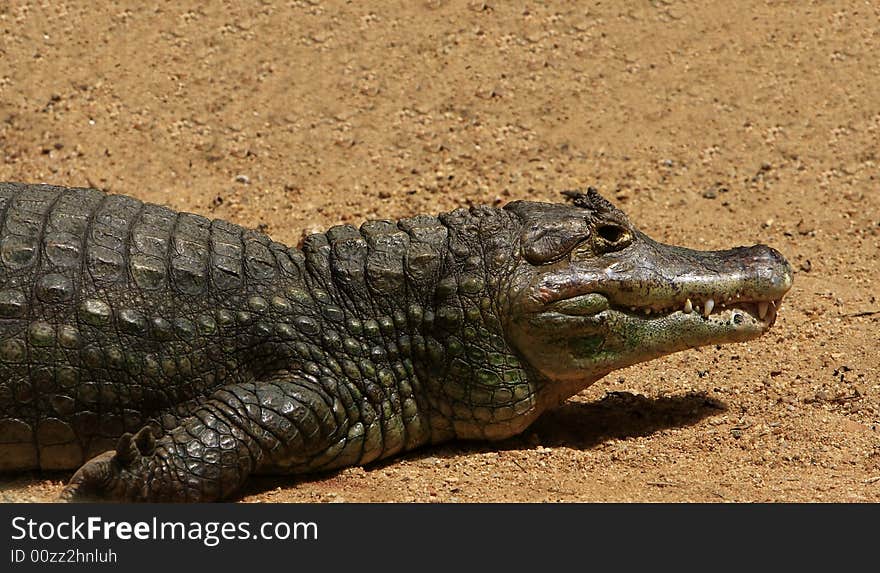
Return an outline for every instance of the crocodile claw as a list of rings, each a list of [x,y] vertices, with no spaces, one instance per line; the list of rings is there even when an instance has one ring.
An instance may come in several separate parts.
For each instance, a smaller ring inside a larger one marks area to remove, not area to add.
[[[131,493],[123,485],[132,482],[125,477],[138,472],[145,464],[145,458],[154,452],[156,441],[151,427],[143,427],[137,434],[126,433],[121,436],[115,450],[109,450],[90,459],[75,473],[60,495],[62,501],[73,502],[108,501],[123,501],[131,497]]]
[[[109,484],[117,479],[118,471],[114,468],[119,465],[115,457],[116,451],[110,450],[92,458],[83,465],[74,475],[61,492],[60,497],[62,501],[71,502],[82,502],[97,501],[103,498],[102,493],[106,491]]]
[[[151,428],[149,426],[145,426],[134,435],[130,433],[126,433],[121,436],[117,444],[116,451],[116,458],[122,465],[126,466],[130,465],[141,457],[152,455],[155,448],[156,440]]]

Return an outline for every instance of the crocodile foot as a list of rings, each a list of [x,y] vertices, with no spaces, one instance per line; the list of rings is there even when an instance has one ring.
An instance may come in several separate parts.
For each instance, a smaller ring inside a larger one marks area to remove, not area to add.
[[[335,415],[336,410],[328,408],[334,401],[318,383],[295,374],[285,373],[263,381],[228,385],[219,390],[189,416],[156,438],[148,425],[135,434],[125,434],[120,438],[115,451],[106,452],[92,459],[76,472],[61,494],[64,501],[170,502],[207,502],[226,498],[239,488],[257,467],[286,470],[299,460],[325,463],[341,459],[347,442]],[[360,454],[363,446],[355,437],[346,455],[354,451]]]

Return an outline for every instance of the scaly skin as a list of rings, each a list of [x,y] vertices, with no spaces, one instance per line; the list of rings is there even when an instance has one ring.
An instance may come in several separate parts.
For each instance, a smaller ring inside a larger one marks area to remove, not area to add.
[[[705,253],[658,244],[636,230],[623,214],[595,193],[568,193],[571,205],[517,202],[500,209],[481,207],[444,214],[336,227],[306,239],[301,249],[287,248],[258,232],[95,190],[0,183],[0,470],[77,469],[62,497],[132,501],[212,501],[234,494],[251,473],[303,473],[363,464],[427,444],[454,439],[502,439],[522,431],[542,413],[617,368],[687,348],[751,339],[771,328],[779,301],[791,285],[791,268],[777,252],[764,246]]]

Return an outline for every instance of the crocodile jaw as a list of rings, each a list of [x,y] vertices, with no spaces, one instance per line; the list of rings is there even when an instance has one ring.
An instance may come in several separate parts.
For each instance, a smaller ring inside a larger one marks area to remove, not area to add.
[[[632,252],[583,261],[573,260],[555,266],[533,276],[530,285],[513,304],[508,330],[511,343],[545,381],[545,400],[556,403],[583,389],[613,370],[683,350],[708,345],[747,341],[761,336],[773,326],[783,297],[792,285],[792,269],[779,253],[763,245],[705,253],[657,243],[639,233],[640,244]]]
[[[529,320],[529,328],[544,332],[533,347],[552,346],[564,355],[565,359],[556,363],[562,368],[554,369],[552,379],[581,379],[584,373],[597,372],[620,368],[682,350],[701,346],[745,341],[759,337],[770,329],[775,321],[781,300],[733,304],[729,306],[712,308],[708,314],[703,314],[713,305],[697,306],[690,310],[654,311],[648,307],[623,309],[610,307],[591,315],[573,315],[553,309],[532,316]],[[760,308],[766,308],[762,318]],[[537,356],[535,362],[544,362]]]

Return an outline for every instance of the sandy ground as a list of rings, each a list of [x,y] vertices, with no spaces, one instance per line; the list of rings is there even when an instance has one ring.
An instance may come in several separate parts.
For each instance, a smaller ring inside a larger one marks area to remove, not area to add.
[[[784,252],[798,272],[774,331],[753,343],[689,351],[612,374],[541,420],[522,436],[499,444],[454,444],[414,452],[397,460],[308,479],[254,479],[241,499],[254,501],[880,501],[880,288],[880,12],[873,2],[521,2],[371,1],[212,2],[209,9],[184,0],[147,8],[140,2],[52,2],[50,10],[15,1],[0,4],[0,179],[97,187],[264,229],[278,240],[296,244],[304,232],[343,222],[441,212],[463,205],[523,199],[556,200],[558,190],[595,184],[655,238],[700,249],[764,242]],[[31,475],[0,481],[0,500],[51,500],[69,475]]]

